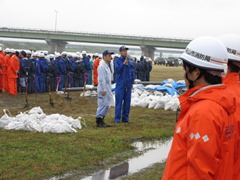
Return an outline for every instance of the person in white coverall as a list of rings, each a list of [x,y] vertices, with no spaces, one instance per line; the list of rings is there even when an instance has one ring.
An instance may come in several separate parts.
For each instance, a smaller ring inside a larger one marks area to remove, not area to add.
[[[111,89],[111,73],[109,65],[110,64],[112,59],[111,55],[115,53],[111,52],[110,52],[107,50],[103,52],[102,57],[103,55],[103,60],[101,61],[99,66],[98,69],[98,85],[97,89],[98,95],[98,106],[96,115],[96,119],[97,127],[109,127],[111,126],[104,123],[104,119],[108,112],[110,106],[114,105],[113,99],[113,95]]]

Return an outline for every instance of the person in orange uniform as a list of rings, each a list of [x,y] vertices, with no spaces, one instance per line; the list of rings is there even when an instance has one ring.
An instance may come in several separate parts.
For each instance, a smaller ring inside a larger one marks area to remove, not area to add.
[[[235,124],[234,128],[235,132],[234,141],[235,141],[234,154],[234,172],[233,179],[237,179],[236,180],[240,179],[240,82],[239,78],[240,68],[240,36],[231,34],[227,34],[229,35],[224,35],[219,38],[225,45],[227,49],[228,53],[228,73],[224,79],[223,77],[223,82],[227,87],[228,90],[234,94],[237,99],[237,107],[234,116]]]
[[[4,55],[2,47],[0,47],[0,92],[2,92],[3,86],[3,65],[5,57],[4,56],[6,55]]]
[[[19,52],[12,50],[11,49],[10,55],[11,57],[8,64],[7,74],[8,78],[9,88],[9,94],[15,96],[17,95],[17,82],[18,74],[20,67],[20,62],[18,58],[19,54]]]
[[[5,50],[5,56],[4,61],[2,65],[3,71],[2,70],[3,77],[2,82],[3,80],[3,88],[4,92],[8,92],[7,93],[9,92],[9,87],[7,73],[8,64],[10,59],[10,50],[11,49],[7,48]]]
[[[96,52],[95,57],[96,57],[94,61],[93,69],[94,75],[94,85],[97,86],[98,84],[98,67],[100,63],[101,59],[100,59],[98,54]]]
[[[235,111],[236,105],[236,100],[233,95],[226,90],[226,86],[222,84],[222,74],[227,72],[227,51],[223,43],[216,38],[208,37],[200,37],[190,42],[185,51],[181,56],[183,63],[186,82],[188,89],[186,93],[179,97],[181,111],[176,126],[171,149],[168,156],[162,180],[203,180],[231,180],[233,172],[234,131],[234,122],[231,116]]]

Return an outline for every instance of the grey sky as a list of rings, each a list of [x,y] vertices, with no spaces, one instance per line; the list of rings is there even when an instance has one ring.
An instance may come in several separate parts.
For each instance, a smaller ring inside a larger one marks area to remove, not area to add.
[[[43,0],[39,1],[35,0],[0,0],[1,9],[0,14],[0,27],[16,27],[40,29],[54,29],[55,15],[55,10],[59,10],[58,17],[58,22],[57,29],[62,30],[109,33],[116,34],[144,35],[164,37],[193,38],[198,36],[207,35],[218,36],[227,33],[231,33],[240,34],[240,25],[239,21],[240,13],[240,0],[123,0],[119,1],[113,0]]]

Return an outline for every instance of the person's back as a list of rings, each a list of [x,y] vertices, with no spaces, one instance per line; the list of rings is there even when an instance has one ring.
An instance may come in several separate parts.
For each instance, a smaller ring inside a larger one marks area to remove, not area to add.
[[[237,103],[236,110],[233,116],[235,124],[234,127],[235,134],[234,138],[235,144],[234,151],[234,172],[233,179],[240,179],[240,151],[239,153],[240,145],[240,81],[239,77],[240,69],[240,53],[236,53],[240,51],[240,36],[232,34],[227,34],[229,35],[224,35],[218,38],[225,44],[227,51],[228,49],[228,74],[223,79],[223,83],[227,86],[227,90],[235,96],[237,100]]]
[[[93,68],[94,76],[94,85],[97,86],[98,84],[98,68],[101,60],[99,59],[101,58],[96,58],[94,62]]]
[[[202,179],[229,180],[233,179],[234,138],[234,120],[232,117],[236,108],[236,98],[227,90],[226,86],[222,84],[222,74],[227,72],[227,51],[223,43],[218,39],[210,37],[197,38],[190,42],[186,49],[180,58],[183,62],[185,80],[188,88],[187,92],[179,97],[181,111],[179,115],[175,130],[171,149],[168,156],[164,174],[162,180],[175,179]]]

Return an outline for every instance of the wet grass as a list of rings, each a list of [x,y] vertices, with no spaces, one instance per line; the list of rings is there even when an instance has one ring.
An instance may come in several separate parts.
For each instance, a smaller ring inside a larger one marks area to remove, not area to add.
[[[95,114],[97,106],[96,97],[86,98],[79,98],[79,92],[69,94],[73,98],[71,103],[64,103],[64,97],[54,94],[53,93],[54,107],[50,107],[48,100],[48,94],[38,94],[37,102],[34,94],[29,96],[29,104],[33,107],[37,105],[41,107],[46,114],[55,113],[64,114],[75,118],[79,116],[83,117],[86,121],[87,127],[80,130],[76,133],[68,134],[48,134],[18,131],[7,131],[0,128],[0,179],[44,179],[74,171],[81,175],[88,175],[94,172],[111,166],[136,155],[131,143],[137,140],[153,140],[166,138],[172,135],[175,123],[176,116],[175,112],[170,111],[136,108],[131,108],[131,120],[134,124],[118,124],[106,129],[99,129],[95,127]],[[0,96],[0,115],[2,115],[2,109],[8,108],[15,116],[18,112],[28,110],[23,107],[25,100],[25,96],[19,95],[13,98],[3,93]],[[180,77],[179,73],[182,68],[166,68],[162,66],[154,66],[153,75],[154,81],[159,81],[166,79],[164,74],[169,72],[176,77]],[[109,116],[105,118],[107,123],[113,123],[114,109],[110,109]],[[156,78],[161,75],[163,78]]]

